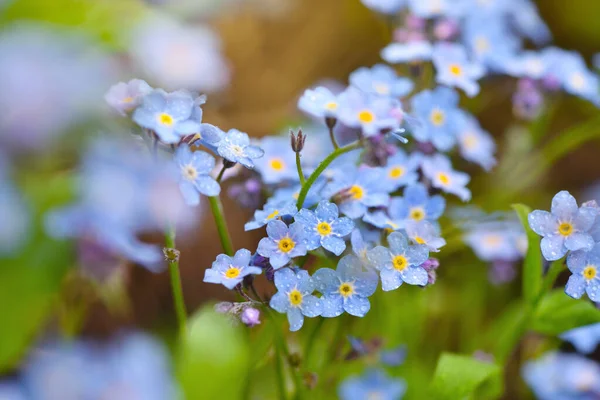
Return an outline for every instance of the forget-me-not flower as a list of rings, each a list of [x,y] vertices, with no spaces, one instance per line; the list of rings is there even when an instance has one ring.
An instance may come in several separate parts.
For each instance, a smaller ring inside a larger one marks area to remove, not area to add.
[[[284,202],[268,201],[262,210],[257,210],[255,211],[253,220],[245,224],[245,231],[257,229],[276,219],[287,216],[293,216],[297,214],[296,202],[293,200],[288,200]]]
[[[258,246],[257,253],[270,259],[271,266],[275,269],[281,268],[288,263],[293,258],[300,256],[306,255],[307,251],[305,240],[304,225],[298,222],[293,223],[288,227],[282,220],[273,220],[267,224],[267,231],[268,237],[261,239]]]
[[[350,240],[352,248],[353,253],[358,256],[361,261],[368,266],[369,262],[368,261],[367,254],[369,249],[373,248],[373,244],[365,240],[359,228],[356,228],[352,231]]]
[[[400,400],[406,391],[406,383],[401,379],[388,377],[383,370],[375,369],[366,372],[363,376],[357,377],[352,377],[345,380],[341,385],[338,391],[339,397],[343,400],[362,400],[366,399],[389,400]]]
[[[401,10],[406,4],[406,0],[360,0],[364,5],[377,12],[384,14],[394,14]]]
[[[220,187],[214,178],[209,175],[215,165],[215,161],[213,157],[207,153],[202,151],[191,151],[188,145],[183,144],[178,147],[174,157],[174,160],[179,170],[179,185],[182,193],[187,204],[194,206],[199,204],[200,200],[200,193],[209,196],[217,196],[220,192]]]
[[[344,237],[350,234],[354,228],[354,223],[349,217],[339,217],[339,213],[338,208],[335,204],[325,200],[319,202],[315,212],[304,208],[295,216],[295,220],[300,222],[304,225],[305,231],[305,239],[308,250],[314,250],[321,246],[338,256],[345,250],[346,246]]]
[[[561,191],[554,196],[551,207],[551,212],[536,210],[530,213],[528,217],[529,225],[534,232],[543,237],[541,244],[542,254],[546,260],[553,261],[562,258],[568,250],[574,251],[579,250],[590,251],[594,245],[594,241],[589,232],[593,225],[598,212],[596,208],[584,206],[578,207],[576,199],[566,191]]]
[[[299,181],[296,165],[295,154],[290,145],[288,138],[280,137],[268,137],[260,141],[260,147],[264,152],[264,156],[255,161],[255,168],[261,175],[263,182],[267,184],[273,184],[289,180]]]
[[[479,61],[487,67],[492,70],[504,71],[507,62],[513,59],[517,54],[520,48],[520,42],[518,38],[510,32],[507,26],[501,19],[492,17],[483,17],[478,15],[467,19],[464,26],[463,39],[467,47],[470,48],[475,60]]]
[[[378,64],[370,68],[362,67],[351,73],[349,77],[350,84],[366,93],[369,93],[381,96],[402,97],[411,92],[414,86],[413,82],[410,79],[398,77],[395,71],[389,66],[382,64]]]
[[[148,83],[139,79],[133,79],[128,82],[120,82],[112,86],[106,94],[105,99],[109,105],[123,116],[132,111],[141,104],[143,97],[153,90]]]
[[[580,298],[585,292],[593,302],[600,302],[600,244],[596,243],[589,251],[580,250],[570,253],[567,259],[567,265],[572,274],[567,283],[565,290],[566,294],[574,298]]]
[[[232,258],[224,254],[218,255],[211,268],[205,271],[204,282],[210,283],[221,284],[230,290],[242,282],[245,277],[251,274],[260,274],[262,269],[253,265],[249,265],[252,257],[251,253],[246,249],[239,249]]]
[[[423,220],[427,220],[432,222],[437,220],[443,213],[445,209],[445,200],[442,196],[438,195],[429,196],[428,189],[422,184],[418,183],[405,188],[402,197],[394,198],[389,207],[396,219],[419,221]]]
[[[440,248],[446,244],[446,241],[440,236],[439,231],[431,222],[424,220],[418,222],[410,220],[405,222],[405,230],[410,240],[415,244],[423,244],[432,252],[438,252]]]
[[[270,307],[281,313],[287,313],[288,320],[291,331],[296,331],[300,329],[304,322],[304,316],[311,317],[316,317],[322,314],[323,308],[322,300],[311,294],[315,291],[315,285],[313,280],[305,270],[301,270],[295,271],[289,268],[285,268],[275,272],[274,279],[274,283],[278,291],[270,300]]]
[[[437,87],[436,89],[423,91],[414,96],[411,101],[413,113],[418,119],[420,123],[414,125],[412,132],[413,136],[420,142],[431,142],[439,151],[446,151],[452,148],[456,142],[456,119],[459,99],[458,95],[454,90],[444,87]]]
[[[575,347],[577,351],[584,354],[588,354],[592,353],[600,342],[600,323],[593,324],[576,328],[563,333],[560,336],[561,339],[569,342]]]
[[[383,291],[388,291],[396,289],[401,286],[403,282],[413,285],[425,286],[428,281],[428,275],[426,270],[421,266],[428,258],[429,252],[426,246],[421,244],[413,245],[409,245],[407,235],[403,232],[393,232],[387,237],[389,248],[378,246],[368,252],[368,258],[372,265],[380,271]]]
[[[385,97],[367,94],[354,87],[349,87],[339,96],[340,108],[338,116],[341,121],[347,126],[355,128],[361,128],[365,137],[375,136],[383,130],[394,130],[400,127],[399,120],[393,113],[401,109],[400,102],[390,97]]]
[[[391,190],[396,190],[403,186],[415,183],[418,179],[418,175],[416,171],[419,165],[419,157],[413,154],[409,156],[402,150],[398,149],[395,155],[388,158],[385,168],[385,178],[390,186]]]
[[[443,43],[435,46],[433,52],[433,63],[436,69],[436,81],[441,84],[462,89],[469,97],[473,97],[479,93],[479,84],[476,82],[486,73],[484,68],[480,63],[470,61],[463,46],[456,44]]]
[[[523,257],[524,253],[520,245],[521,241],[526,240],[525,234],[520,224],[508,222],[491,221],[477,224],[466,233],[464,240],[473,250],[479,259],[490,262],[497,261],[515,261]]]
[[[261,157],[264,155],[264,151],[258,147],[250,144],[250,140],[247,134],[236,129],[231,129],[225,134],[223,138],[218,144],[217,150],[219,155],[231,162],[243,164],[242,165],[247,168],[252,169],[254,166],[253,160]]]
[[[316,118],[323,119],[329,117],[335,118],[339,110],[339,102],[338,97],[325,87],[320,86],[313,89],[307,89],[300,98],[298,102],[298,108],[304,112]]]
[[[342,258],[339,262],[336,271],[326,268],[322,268],[316,271],[313,276],[313,280],[315,284],[316,290],[324,294],[321,298],[323,305],[322,317],[336,317],[340,315],[345,311],[354,316],[362,317],[370,310],[370,303],[368,299],[376,290],[378,283],[378,275],[373,271],[363,271],[363,261],[351,253]]]
[[[515,28],[521,36],[523,36],[529,39],[535,44],[539,46],[547,43],[551,41],[552,35],[550,30],[539,14],[536,4],[531,0],[522,0],[518,2],[509,2],[510,6],[507,11]]]
[[[433,52],[433,47],[428,41],[414,41],[406,43],[392,43],[385,47],[381,52],[381,57],[389,63],[394,64],[408,63],[415,61],[426,61],[431,59]]]
[[[494,155],[496,148],[495,142],[490,134],[482,129],[476,118],[466,112],[459,110],[457,121],[457,133],[460,153],[463,158],[479,165],[488,171],[497,163]]]
[[[445,192],[453,194],[457,196],[463,201],[468,201],[471,197],[471,192],[466,186],[470,180],[470,176],[465,173],[453,170],[449,159],[445,155],[437,154],[433,156],[425,158],[422,164],[422,170],[424,175],[430,180],[433,187],[441,189]]]
[[[559,78],[565,91],[572,94],[588,100],[600,106],[600,98],[599,89],[600,81],[597,75],[589,70],[584,60],[580,54],[575,52],[558,49],[552,49],[553,65],[553,74]]]

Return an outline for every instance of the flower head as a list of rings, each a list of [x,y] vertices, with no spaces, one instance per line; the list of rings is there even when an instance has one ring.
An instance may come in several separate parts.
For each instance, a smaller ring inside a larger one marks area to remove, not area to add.
[[[230,129],[225,135],[223,139],[219,142],[217,150],[219,155],[231,162],[243,164],[242,165],[247,168],[252,169],[254,166],[253,160],[261,157],[264,155],[264,151],[259,147],[251,145],[248,135],[235,129]]]
[[[567,265],[572,274],[566,286],[565,291],[568,295],[574,298],[579,298],[586,292],[591,300],[596,302],[600,301],[600,244],[596,244],[588,251],[580,250],[570,253],[567,259]]]
[[[389,97],[385,97],[367,94],[354,87],[348,87],[339,97],[340,107],[339,118],[345,125],[355,128],[361,128],[365,136],[369,137],[377,135],[383,130],[394,130],[400,127],[399,120],[393,113],[402,110],[399,102]]]
[[[560,335],[560,339],[570,342],[576,349],[579,353],[589,354],[594,351],[600,341],[600,323],[597,323],[588,325],[569,330]]]
[[[179,185],[185,200],[188,205],[198,205],[200,201],[200,193],[209,196],[217,196],[220,192],[220,187],[216,180],[209,175],[215,165],[215,161],[213,157],[207,153],[202,151],[198,151],[192,152],[188,145],[182,144],[178,148],[175,154],[174,160],[179,170]]]
[[[281,313],[287,313],[291,331],[297,331],[302,327],[304,320],[304,316],[311,317],[316,317],[322,314],[323,308],[322,300],[312,295],[315,289],[314,281],[305,270],[301,270],[295,271],[289,268],[285,268],[275,272],[274,282],[278,291],[270,300],[270,307]]]
[[[239,249],[233,257],[228,256],[224,254],[220,254],[213,263],[211,268],[205,271],[204,282],[210,283],[221,284],[230,290],[242,282],[245,277],[252,274],[256,275],[261,273],[262,269],[250,264],[252,256],[249,250],[243,249]]]
[[[382,64],[378,64],[370,68],[362,67],[351,73],[349,77],[350,84],[364,92],[380,96],[387,96],[396,98],[405,96],[412,91],[414,85],[410,79],[398,77],[395,71],[389,66]]]
[[[575,199],[568,191],[561,191],[555,195],[552,201],[551,212],[536,210],[530,213],[528,217],[529,225],[534,232],[543,237],[541,244],[542,253],[545,259],[551,261],[561,259],[568,250],[574,251],[579,250],[590,251],[594,245],[594,241],[589,232],[593,225],[598,212],[596,208],[584,206],[579,208]]]
[[[269,137],[262,140],[260,144],[264,152],[264,156],[255,161],[255,167],[261,175],[263,182],[267,184],[272,184],[279,183],[283,181],[298,181],[298,174],[296,168],[295,154],[289,145],[289,139],[282,137]]]
[[[426,41],[413,41],[406,43],[392,43],[385,47],[381,52],[381,57],[386,61],[392,64],[406,63],[416,61],[426,61],[431,59],[433,51],[432,45]]]
[[[425,286],[428,281],[428,275],[426,270],[421,266],[428,258],[429,252],[426,246],[420,244],[414,245],[409,245],[407,235],[403,232],[393,232],[387,237],[389,248],[381,246],[376,247],[368,252],[368,259],[380,272],[383,290],[388,291],[396,289],[401,286],[403,282],[413,285]]]
[[[440,248],[444,246],[446,242],[439,234],[439,232],[435,225],[426,220],[423,220],[418,222],[409,220],[405,225],[405,229],[409,239],[415,244],[424,244],[431,252],[438,252]]]
[[[320,86],[313,89],[307,89],[300,98],[298,102],[298,108],[308,114],[316,118],[323,119],[329,117],[335,118],[339,110],[339,103],[338,96],[334,95],[328,88]]]
[[[385,178],[390,186],[391,190],[396,190],[403,186],[412,184],[416,182],[418,178],[417,170],[419,163],[419,157],[414,155],[408,156],[403,150],[398,149],[395,155],[388,158],[385,168]]]
[[[520,242],[525,239],[525,233],[519,224],[508,222],[500,222],[495,221],[480,223],[471,228],[465,236],[464,240],[473,250],[479,259],[486,261],[507,261],[511,262],[523,258],[522,248],[521,250]]]
[[[496,151],[496,146],[494,141],[490,134],[482,129],[475,117],[461,110],[458,115],[457,122],[457,133],[460,153],[463,158],[479,165],[488,171],[497,163],[493,153]]]
[[[583,58],[579,53],[554,48],[549,50],[553,68],[552,73],[554,76],[558,77],[565,91],[590,101],[597,105],[600,105],[600,96],[598,92],[600,81],[597,75],[589,70]]]
[[[295,216],[295,220],[301,222],[305,229],[305,238],[308,250],[314,250],[321,246],[338,256],[345,250],[346,244],[343,238],[351,233],[354,228],[354,223],[350,218],[344,217],[339,217],[338,206],[323,199],[318,205],[315,211],[303,209]]]
[[[128,82],[120,82],[112,86],[106,94],[105,97],[106,102],[114,109],[122,115],[125,115],[133,110],[141,104],[142,98],[153,90],[145,81],[138,79],[133,79]]]
[[[431,142],[439,151],[446,151],[452,148],[456,142],[456,120],[458,109],[458,95],[454,90],[443,87],[438,87],[434,90],[426,90],[419,93],[412,98],[412,109],[414,114],[418,119],[419,123],[414,124],[412,134],[419,142]]]
[[[247,231],[257,229],[265,225],[271,221],[288,216],[295,216],[298,212],[295,201],[288,200],[283,202],[272,201],[268,201],[262,210],[255,211],[253,220],[245,224],[245,230]]]
[[[285,265],[293,258],[307,254],[307,247],[305,243],[305,229],[302,223],[296,222],[292,224],[288,227],[283,221],[277,220],[273,220],[267,224],[267,231],[268,237],[261,239],[258,246],[257,253],[270,259],[271,266],[275,269],[281,268]]]
[[[437,72],[436,81],[441,84],[461,88],[470,97],[477,95],[479,91],[479,86],[477,82],[484,75],[485,71],[484,67],[478,63],[471,62],[469,59],[465,50],[461,45],[444,43],[445,44],[439,44],[434,47],[433,58],[433,62]]]
[[[502,19],[488,16],[486,17],[477,16],[467,19],[464,27],[463,38],[465,45],[469,48],[475,59],[493,71],[505,71],[507,63],[515,57],[520,47],[520,42],[518,38],[509,31],[507,24],[502,23]]]
[[[394,14],[401,10],[406,4],[406,0],[361,0],[364,5],[375,11],[385,14]]]
[[[429,196],[427,188],[423,184],[416,183],[405,188],[403,197],[394,198],[390,203],[389,209],[390,214],[394,219],[407,220],[411,220],[417,222],[424,220],[435,221],[442,215],[445,209],[445,200],[442,196],[438,195]]]
[[[464,201],[470,200],[471,196],[471,192],[466,186],[470,179],[469,175],[465,173],[453,170],[450,161],[447,157],[440,154],[437,154],[431,157],[427,157],[422,164],[422,169],[425,176],[430,179],[433,187],[438,188],[448,193],[454,194]]]
[[[400,400],[406,391],[406,385],[403,380],[389,377],[381,370],[370,370],[360,377],[352,377],[345,380],[341,385],[338,391],[339,395],[342,400],[358,400],[367,399],[390,400]]]

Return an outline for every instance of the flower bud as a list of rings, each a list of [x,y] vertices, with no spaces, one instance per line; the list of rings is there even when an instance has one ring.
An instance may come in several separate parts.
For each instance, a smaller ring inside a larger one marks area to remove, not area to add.
[[[292,131],[290,130],[291,147],[295,153],[299,153],[303,150],[306,138],[306,134],[305,136],[300,128],[297,135]]]
[[[246,307],[241,314],[240,319],[245,325],[249,327],[253,327],[261,323],[260,318],[260,314],[259,310],[256,309],[251,307]]]

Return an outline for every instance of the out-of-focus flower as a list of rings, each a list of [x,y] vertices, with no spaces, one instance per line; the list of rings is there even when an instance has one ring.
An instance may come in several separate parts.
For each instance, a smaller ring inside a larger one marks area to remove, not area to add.
[[[370,68],[362,67],[351,73],[349,77],[350,84],[364,92],[382,96],[403,97],[412,91],[414,84],[410,79],[398,77],[395,71],[389,66],[382,64],[378,64]]]
[[[219,155],[231,162],[243,164],[242,165],[247,168],[252,169],[254,166],[253,160],[261,157],[264,155],[264,151],[259,147],[251,145],[249,137],[246,133],[238,131],[237,129],[230,129],[218,145],[218,151]]]
[[[351,240],[352,249],[353,253],[359,257],[363,264],[369,264],[367,256],[368,250],[370,250],[373,246],[369,243],[365,241],[361,232],[360,229],[354,229],[351,235]]]
[[[529,225],[534,232],[543,237],[541,244],[542,254],[546,260],[553,261],[562,258],[568,250],[579,250],[590,251],[594,245],[594,241],[589,232],[599,211],[595,208],[583,206],[578,208],[576,199],[566,191],[561,191],[555,195],[552,201],[551,212],[536,210],[530,213],[528,217]]]
[[[406,0],[361,0],[364,5],[375,11],[385,14],[394,14],[401,10],[406,4]]]
[[[526,78],[527,79],[519,79],[517,86],[517,90],[513,95],[513,112],[519,117],[528,120],[532,120],[538,117],[543,110],[544,100],[544,96],[536,82]]]
[[[393,111],[397,109],[401,110],[400,103],[392,98],[372,95],[365,93],[354,87],[348,87],[339,97],[340,107],[338,115],[339,119],[347,126],[355,128],[361,128],[366,137],[377,135],[383,130],[394,130],[400,127],[398,118],[394,116]]]
[[[557,353],[553,352],[546,354],[539,359],[526,363],[522,370],[522,375],[525,381],[539,399],[544,400],[573,399],[590,400],[597,398],[600,394],[600,364],[576,354]]]
[[[466,51],[461,45],[455,44],[444,43],[435,45],[433,53],[433,62],[437,72],[436,77],[437,82],[448,86],[461,88],[470,98],[479,93],[479,84],[476,82],[484,75],[485,71],[484,67],[478,63],[471,62],[468,58]]]
[[[307,251],[305,240],[304,225],[298,222],[293,223],[288,227],[285,223],[280,220],[273,220],[267,224],[267,233],[268,237],[261,239],[258,246],[257,253],[263,256],[269,258],[271,266],[275,269],[280,268],[289,263],[292,258],[305,255]]]
[[[177,21],[162,17],[145,19],[135,28],[130,47],[133,56],[140,68],[146,72],[148,80],[152,83],[168,90],[174,90],[182,88],[204,92],[212,92],[220,90],[228,84],[230,77],[229,68],[221,52],[219,37],[211,29],[197,25],[193,27],[186,26]]]
[[[496,163],[494,155],[496,148],[495,142],[490,134],[482,129],[476,118],[460,109],[457,120],[457,134],[460,152],[462,157],[467,160],[475,163],[479,165],[488,172]]]
[[[599,89],[600,81],[597,75],[592,72],[588,69],[584,60],[579,53],[555,48],[552,48],[550,53],[552,58],[553,75],[558,77],[565,91],[572,94],[588,100],[600,106],[600,98]]]
[[[283,203],[273,202],[267,202],[264,207],[264,209],[255,211],[253,220],[245,224],[245,230],[247,231],[257,229],[265,225],[273,220],[288,216],[295,216],[298,211],[294,201],[287,201]]]
[[[267,184],[273,184],[289,180],[298,181],[299,178],[296,167],[295,154],[291,148],[289,143],[289,139],[282,137],[268,137],[260,141],[260,147],[264,152],[264,156],[255,161],[255,165],[256,169],[261,175],[263,182]]]
[[[453,170],[449,159],[441,154],[437,154],[433,156],[425,158],[422,164],[422,169],[425,176],[430,179],[433,187],[438,188],[448,193],[454,194],[464,201],[470,200],[471,196],[471,192],[466,186],[470,180],[470,176],[465,173]]]
[[[457,93],[451,89],[443,87],[438,87],[434,90],[426,90],[419,93],[412,98],[411,103],[413,112],[420,122],[414,125],[412,132],[413,136],[420,142],[431,142],[439,151],[446,151],[453,147],[456,142],[456,122],[459,98]]]
[[[323,119],[329,117],[335,118],[339,110],[339,102],[338,97],[331,92],[328,88],[320,86],[313,89],[307,89],[300,98],[298,102],[298,108],[304,112],[316,118]]]
[[[138,79],[133,79],[128,82],[120,82],[112,86],[106,94],[104,98],[109,105],[123,116],[132,111],[140,105],[144,96],[150,93],[152,89],[145,81]]]
[[[589,251],[580,250],[570,253],[567,259],[567,265],[572,274],[567,283],[565,291],[568,295],[574,298],[579,298],[586,292],[591,300],[596,302],[600,301],[600,244],[596,243]]]
[[[519,0],[521,1],[511,3],[507,10],[517,31],[523,36],[531,40],[537,45],[542,45],[548,42],[553,38],[549,28],[544,22],[539,14],[537,7],[533,1],[529,0]]]
[[[506,64],[516,56],[520,46],[520,42],[517,37],[510,32],[507,25],[503,23],[501,18],[474,16],[467,19],[464,27],[463,38],[466,45],[470,50],[476,60],[483,64],[491,70],[503,72],[506,68]]]
[[[381,57],[386,61],[392,64],[406,63],[414,61],[426,61],[431,59],[433,51],[432,45],[426,41],[413,41],[415,42],[403,43],[392,43],[385,47],[381,52]]]
[[[518,223],[495,221],[479,223],[470,228],[464,239],[467,244],[471,247],[479,259],[486,261],[515,261],[523,257],[519,243],[523,238],[525,233]]]
[[[560,339],[570,342],[575,347],[578,352],[586,354],[592,353],[600,342],[600,323],[597,323],[570,330],[560,335]]]
[[[250,265],[252,255],[248,250],[240,248],[232,258],[224,254],[220,254],[213,263],[211,268],[205,271],[204,282],[210,283],[221,284],[231,290],[243,281],[244,277],[253,274],[262,274],[262,269],[256,266]]]
[[[352,377],[345,380],[339,388],[338,393],[342,400],[360,400],[367,399],[390,400],[400,400],[406,391],[406,384],[402,379],[392,378],[388,377],[383,370],[370,370],[360,377]]]
[[[417,170],[419,162],[419,158],[414,155],[408,156],[403,150],[398,149],[394,155],[388,158],[385,168],[386,173],[385,178],[389,183],[391,190],[396,190],[403,186],[412,184],[416,182],[418,178]]]
[[[337,270],[333,270],[328,268],[322,268],[316,271],[313,276],[313,281],[317,290],[323,294],[321,300],[323,304],[322,317],[336,317],[340,315],[345,311],[354,316],[362,317],[370,310],[370,303],[368,299],[376,290],[378,283],[378,275],[373,271],[364,271],[362,261],[354,255],[350,254],[342,258],[338,263]]]
[[[426,246],[420,244],[416,245],[409,245],[407,235],[402,232],[392,232],[387,238],[389,245],[389,249],[382,246],[376,247],[368,252],[368,258],[372,265],[380,271],[382,286],[382,290],[387,291],[394,290],[401,286],[403,282],[412,285],[426,286],[428,280],[428,276],[426,271],[421,266],[428,258],[429,252]]]
[[[294,271],[288,268],[284,268],[275,272],[275,278],[274,282],[278,292],[270,299],[270,307],[281,313],[287,313],[291,331],[297,331],[302,327],[304,320],[304,316],[311,317],[316,317],[322,314],[323,308],[322,300],[311,294],[315,291],[315,285],[307,271],[303,270]]]
[[[417,222],[408,220],[405,225],[405,229],[408,236],[414,244],[424,244],[431,252],[438,252],[440,248],[444,246],[446,242],[440,235],[438,229],[433,224],[428,221],[424,220]]]
[[[220,192],[221,188],[214,178],[209,175],[214,168],[215,164],[214,158],[206,152],[200,151],[191,151],[189,147],[185,144],[178,147],[174,159],[179,169],[179,185],[184,198],[188,205],[198,205],[200,201],[200,193],[209,196],[217,196]]]
[[[303,209],[295,216],[295,220],[300,222],[304,225],[305,231],[305,240],[309,250],[314,250],[321,246],[338,256],[345,250],[346,246],[344,237],[350,234],[354,228],[354,223],[350,218],[344,217],[339,218],[338,206],[323,199],[318,205],[315,211]]]
[[[13,381],[6,381],[0,382],[0,399],[5,400],[27,400],[25,389],[19,381],[15,380]],[[0,3],[0,9],[2,6]]]

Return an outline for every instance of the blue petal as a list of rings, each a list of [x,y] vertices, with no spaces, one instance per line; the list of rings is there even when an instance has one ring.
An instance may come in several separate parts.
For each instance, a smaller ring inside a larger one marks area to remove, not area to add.
[[[425,286],[428,281],[428,275],[424,268],[420,267],[411,267],[406,268],[402,271],[400,273],[402,280],[408,284],[414,285]]]
[[[592,249],[594,245],[594,242],[592,238],[589,234],[578,232],[573,233],[567,237],[564,243],[565,247],[569,250],[574,251],[579,250],[588,251]]]
[[[233,258],[233,265],[238,266],[245,266],[249,265],[251,257],[251,254],[249,250],[245,249],[239,249],[235,254]]]
[[[215,165],[215,159],[209,154],[203,151],[195,151],[192,156],[192,161],[194,166],[200,174],[208,174],[214,169]]]
[[[200,128],[201,141],[211,145],[215,145],[221,141],[225,134],[222,130],[211,124],[203,123]]]
[[[302,302],[302,312],[305,316],[312,317],[316,317],[322,314],[323,310],[323,305],[320,298],[318,298],[312,295],[305,295]]]
[[[321,298],[323,310],[321,316],[329,318],[336,317],[342,314],[344,310],[343,304],[343,300],[341,295],[337,294],[338,295],[326,295]]]
[[[368,299],[364,297],[356,295],[353,295],[344,300],[344,310],[351,315],[359,317],[363,317],[370,309],[370,303]]]
[[[571,219],[577,213],[578,209],[577,203],[575,198],[567,191],[562,191],[557,193],[552,200],[551,213],[558,217],[560,219]]]
[[[289,308],[287,313],[288,321],[290,325],[290,331],[297,331],[303,326],[304,318],[304,317],[300,309],[294,307],[290,307],[292,308]]]
[[[287,293],[295,287],[297,282],[297,278],[296,274],[292,270],[288,268],[284,268],[275,272],[274,277],[274,283],[279,292]]]
[[[284,293],[280,291],[275,294],[271,299],[269,304],[271,308],[275,310],[280,313],[284,313],[287,312],[289,305],[289,301],[288,296]]]
[[[539,210],[535,210],[528,215],[528,221],[531,228],[535,233],[541,236],[545,236],[556,233],[558,228],[558,221],[556,217],[550,213],[546,211]]]
[[[323,294],[328,294],[336,292],[339,290],[340,281],[337,272],[329,268],[321,268],[314,273],[312,277],[315,285],[316,290]]]
[[[382,291],[389,291],[394,290],[401,286],[403,282],[400,275],[397,270],[391,269],[383,269],[380,273],[381,280],[382,284]]]
[[[586,281],[582,276],[573,274],[570,277],[565,288],[565,293],[571,297],[577,299],[581,298],[586,288]]]
[[[307,230],[312,230],[319,222],[317,218],[314,213],[310,210],[306,209],[301,209],[295,216],[295,221],[300,222],[306,226]]]
[[[351,233],[355,226],[354,222],[349,218],[343,217],[333,221],[331,225],[333,233],[339,236],[345,236]]]
[[[270,257],[278,251],[278,246],[276,242],[269,238],[262,238],[259,243],[258,246],[257,251],[260,255],[268,258]]]
[[[188,181],[184,181],[179,184],[180,190],[187,205],[194,206],[199,205],[200,201],[200,196],[195,185]]]
[[[267,233],[269,237],[275,240],[278,240],[284,237],[288,234],[288,228],[286,224],[280,220],[274,220],[269,222],[267,226]]]
[[[428,192],[424,185],[420,184],[414,184],[416,185],[408,186],[404,191],[404,198],[409,206],[421,205],[425,204],[428,198]]]
[[[329,222],[339,217],[339,211],[337,205],[325,200],[319,202],[315,212],[317,218],[321,221],[325,221]]]
[[[357,201],[346,201],[341,203],[339,207],[340,211],[345,215],[351,218],[356,219],[361,217],[366,213],[367,207],[363,204]]]
[[[551,236],[544,237],[541,241],[541,247],[542,253],[545,259],[549,261],[554,261],[559,259],[563,257],[567,250],[564,245],[564,237],[559,235],[549,235]]]
[[[260,148],[256,146],[248,146],[244,149],[249,158],[254,159],[262,157],[264,155],[264,151]]]
[[[369,261],[376,269],[381,270],[391,267],[392,257],[388,249],[382,246],[379,246],[372,249],[367,252],[367,257]]]
[[[209,269],[205,270],[205,275],[203,281],[204,282],[209,283],[220,284],[222,280],[222,276],[221,275],[218,271],[212,269]]]
[[[216,196],[220,194],[221,188],[219,184],[217,183],[215,179],[209,176],[205,175],[206,176],[201,176],[197,178],[195,182],[197,188],[199,192],[207,196]]]
[[[599,210],[595,207],[581,207],[578,212],[574,221],[573,222],[575,228],[579,231],[588,232],[593,225],[598,215]]]
[[[406,253],[408,259],[410,264],[414,266],[418,266],[422,264],[426,261],[429,256],[429,248],[425,245],[414,245],[409,247]]]
[[[408,246],[408,239],[405,233],[399,232],[392,232],[387,238],[391,252],[395,254],[404,254]]]
[[[588,282],[588,283],[586,291],[588,295],[589,298],[594,302],[599,302],[600,300],[600,280],[597,278],[595,278]]]
[[[324,248],[328,250],[338,256],[345,250],[346,246],[344,239],[335,236],[329,235],[331,236],[326,236],[321,239],[321,242]]]
[[[438,219],[444,212],[446,203],[444,197],[436,195],[430,198],[425,207],[426,218],[432,220]]]
[[[290,255],[279,252],[275,252],[270,255],[269,260],[269,261],[271,265],[274,269],[278,269],[284,266],[290,262]]]

